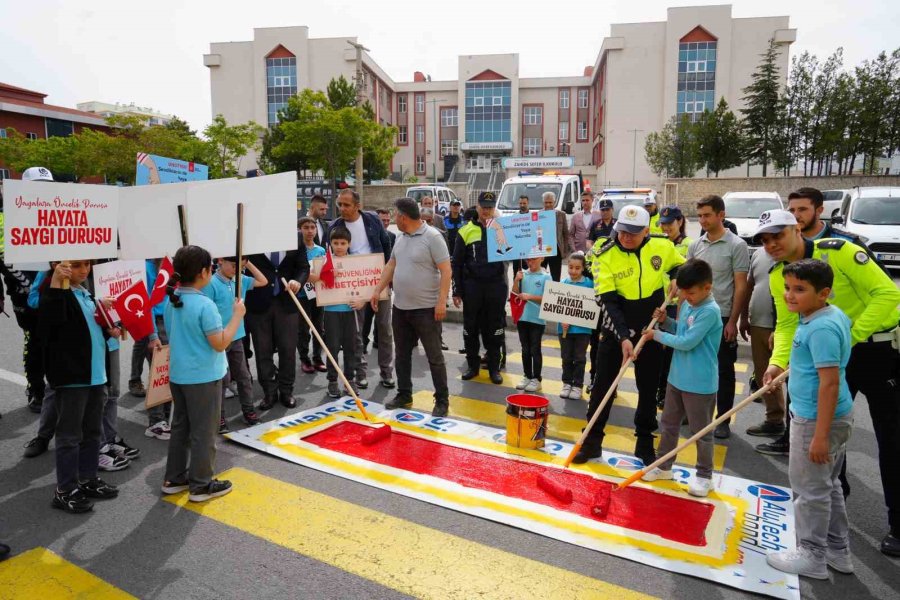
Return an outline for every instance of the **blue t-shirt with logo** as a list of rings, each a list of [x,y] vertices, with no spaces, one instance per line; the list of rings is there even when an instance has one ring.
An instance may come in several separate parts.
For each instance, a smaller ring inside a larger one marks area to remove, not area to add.
[[[83,314],[90,334],[91,354],[90,384],[76,384],[60,387],[83,387],[105,385],[107,381],[105,360],[107,348],[107,343],[102,329],[95,319],[96,306],[89,292],[81,286],[73,286],[71,290],[79,304]]]
[[[310,247],[306,247],[307,258],[311,265],[312,259],[320,258],[326,256],[326,252],[324,248],[315,244],[314,246]],[[304,285],[300,292],[299,297],[307,297],[306,289],[306,285]]]
[[[561,283],[585,288],[593,290],[593,282],[587,277],[583,275],[580,281],[576,282],[567,277],[563,279]],[[567,336],[577,334],[591,334],[592,330],[583,326],[570,325],[567,332]],[[563,331],[562,328],[562,324],[558,324],[558,333],[561,335]]]
[[[170,353],[170,362],[169,373],[171,382],[184,385],[206,383],[224,378],[227,369],[225,353],[216,351],[209,343],[207,336],[222,331],[223,327],[221,316],[214,302],[200,291],[189,287],[180,287],[175,292],[182,301],[182,306],[177,308],[170,303],[165,310],[164,322],[168,334]]]
[[[801,317],[793,341],[790,358],[790,377],[787,382],[791,400],[790,409],[793,414],[805,419],[816,420],[818,411],[819,368],[839,367],[838,401],[834,417],[844,416],[852,410],[852,399],[846,379],[845,370],[850,357],[851,347],[850,319],[837,307],[828,305],[807,317]]]
[[[544,292],[544,288],[547,281],[552,281],[551,275],[542,270],[537,272],[525,271],[523,278],[520,283],[520,292],[526,294],[542,296]],[[545,320],[539,318],[540,308],[540,301],[527,301],[525,305],[522,315],[519,320],[541,325],[545,325]]]
[[[223,326],[230,322],[233,314],[235,296],[234,279],[227,279],[218,272],[211,279],[209,284],[201,291],[214,302],[222,319]],[[247,292],[254,285],[254,278],[242,274],[241,300],[245,300]],[[244,322],[242,318],[232,341],[236,341],[246,336]]]

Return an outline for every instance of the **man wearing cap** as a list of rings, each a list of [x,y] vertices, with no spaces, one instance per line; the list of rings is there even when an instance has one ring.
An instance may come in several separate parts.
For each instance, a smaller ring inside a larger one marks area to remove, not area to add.
[[[613,216],[613,202],[609,199],[601,199],[598,203],[598,210],[601,218],[592,225],[589,234],[589,238],[592,243],[596,244],[597,240],[604,239],[609,239],[613,234],[613,227],[615,223]]]
[[[569,228],[569,234],[571,241],[571,251],[580,251],[585,253],[589,250],[591,245],[590,234],[591,229],[595,223],[601,219],[601,214],[593,210],[593,193],[587,190],[582,193],[581,199],[582,203],[582,210],[573,215]]]
[[[554,281],[560,281],[562,260],[567,257],[568,249],[570,246],[566,216],[564,212],[555,208],[557,199],[555,193],[547,191],[543,193],[542,198],[543,207],[544,211],[553,211],[556,219],[556,232],[557,242],[556,255],[547,257],[544,262],[545,266],[549,266],[551,276]]]
[[[719,386],[716,401],[717,415],[723,414],[733,407],[736,382],[735,365],[737,357],[739,319],[747,300],[747,277],[750,267],[749,251],[745,241],[724,227],[725,207],[723,199],[716,195],[706,195],[697,204],[697,215],[704,232],[699,239],[693,242],[688,249],[687,258],[701,259],[709,264],[713,273],[713,297],[720,308],[723,322],[722,338],[718,353],[718,368]],[[730,438],[730,425],[726,422],[716,427],[714,436],[719,439]]]
[[[668,240],[649,236],[650,214],[641,207],[624,206],[614,227],[617,236],[603,245],[592,264],[594,288],[601,314],[600,327],[603,338],[597,351],[598,365],[587,416],[590,420],[624,362],[633,357],[635,346],[643,330],[651,321],[654,310],[662,304],[667,294],[666,277],[674,278],[675,270],[686,261]],[[638,395],[638,404],[634,419],[636,436],[635,455],[647,465],[655,459],[652,432],[657,428],[655,396],[663,351],[659,344],[651,341],[645,345],[635,366]],[[580,464],[601,455],[604,429],[613,404],[609,401],[573,462]]]
[[[461,213],[462,202],[457,198],[455,198],[450,201],[449,214],[442,219],[447,235],[447,239],[450,255],[452,256],[455,243],[459,229],[466,223]]]
[[[464,337],[468,369],[462,376],[463,381],[477,377],[480,370],[479,335],[487,353],[487,365],[491,382],[501,384],[503,380],[500,373],[501,349],[505,327],[505,308],[508,292],[505,274],[507,264],[502,261],[488,262],[486,229],[493,219],[497,197],[491,192],[481,192],[478,201],[478,219],[467,223],[459,230],[452,258],[453,284],[453,302],[456,307],[463,305]]]
[[[650,224],[649,229],[651,234],[663,234],[662,230],[659,225],[659,214],[655,197],[654,195],[650,195],[642,201],[645,209],[650,215]]]
[[[788,367],[793,337],[798,325],[798,315],[788,310],[784,295],[783,265],[807,258],[823,260],[830,265],[835,275],[829,304],[839,307],[850,319],[853,346],[845,377],[852,396],[860,392],[866,396],[879,452],[879,464],[890,530],[881,542],[881,551],[888,556],[900,556],[900,349],[899,311],[900,290],[863,248],[845,240],[833,239],[805,240],[795,217],[789,211],[775,210],[761,214],[755,237],[776,263],[769,274],[769,284],[776,311],[773,353],[762,383],[767,384]]]

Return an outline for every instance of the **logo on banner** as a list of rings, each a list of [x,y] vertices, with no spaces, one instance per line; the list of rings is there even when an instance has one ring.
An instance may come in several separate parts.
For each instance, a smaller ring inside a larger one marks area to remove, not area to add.
[[[756,484],[748,487],[748,491],[753,495],[758,498],[765,500],[777,502],[786,502],[791,500],[791,494],[780,488],[771,485],[763,484]]]
[[[615,468],[627,470],[632,470],[636,471],[641,469],[645,466],[640,459],[632,457],[612,457],[607,460],[607,464]]]
[[[497,443],[505,443],[506,441],[506,436],[504,432],[498,432],[492,436],[492,440]]]
[[[396,421],[407,423],[412,423],[421,421],[425,419],[424,415],[418,413],[406,412],[401,412],[394,416]]]

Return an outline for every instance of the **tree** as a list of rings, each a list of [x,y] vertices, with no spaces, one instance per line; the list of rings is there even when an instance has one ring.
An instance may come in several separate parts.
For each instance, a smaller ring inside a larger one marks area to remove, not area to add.
[[[326,94],[331,107],[337,110],[344,108],[357,106],[357,92],[355,86],[342,75],[337,78],[332,78],[328,84]]]
[[[648,164],[658,176],[664,176],[676,178],[693,177],[703,164],[700,154],[700,146],[698,138],[698,125],[692,122],[688,114],[683,114],[671,118],[660,132],[653,132],[648,135],[645,141],[645,157]]]
[[[886,109],[890,104],[893,90],[892,86],[898,75],[898,63],[900,63],[900,51],[894,51],[891,55],[881,52],[876,59],[864,61],[862,65],[855,69],[856,75],[860,122],[860,150],[864,157],[864,173],[873,174],[877,172],[879,158],[886,153],[891,129],[890,121],[894,115],[888,115]]]
[[[777,61],[781,50],[772,38],[769,45],[752,77],[752,83],[743,90],[745,107],[742,111],[744,119],[744,127],[749,146],[749,160],[756,164],[762,164],[762,176],[767,176],[767,166],[772,160],[772,143],[778,120],[780,77]]]
[[[174,116],[169,122],[164,125],[164,128],[175,132],[186,137],[196,137],[197,133],[195,130],[191,130],[189,124],[185,121],[176,116]]]
[[[239,173],[241,159],[251,150],[257,149],[265,129],[252,121],[244,124],[230,125],[220,113],[203,132],[206,139],[204,152],[211,178],[233,177]]]
[[[718,177],[720,171],[740,165],[743,160],[744,141],[742,135],[740,124],[736,116],[729,108],[723,96],[714,111],[705,111],[697,125],[697,135],[699,146],[699,154],[701,162]]]
[[[279,156],[275,156],[274,149],[280,146],[284,140],[282,125],[287,122],[295,121],[299,118],[298,104],[290,102],[278,111],[278,123],[266,129],[262,141],[262,148],[259,163],[261,168],[268,173],[295,171],[299,174],[309,169],[308,157],[302,153],[296,150],[289,152],[283,149]]]

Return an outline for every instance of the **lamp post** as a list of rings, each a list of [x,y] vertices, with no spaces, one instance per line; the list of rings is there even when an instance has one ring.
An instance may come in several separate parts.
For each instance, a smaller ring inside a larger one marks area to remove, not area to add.
[[[644,130],[634,129],[628,131],[633,133],[633,167],[632,172],[633,186],[637,187],[636,186],[636,139],[637,133],[645,131]]]
[[[433,152],[433,169],[434,183],[437,184],[437,158],[439,150],[438,141],[439,124],[437,118],[437,113],[436,111],[437,103],[448,101],[445,99],[433,99],[431,100],[427,100],[426,103],[431,103],[433,107],[434,143],[435,141]]]

